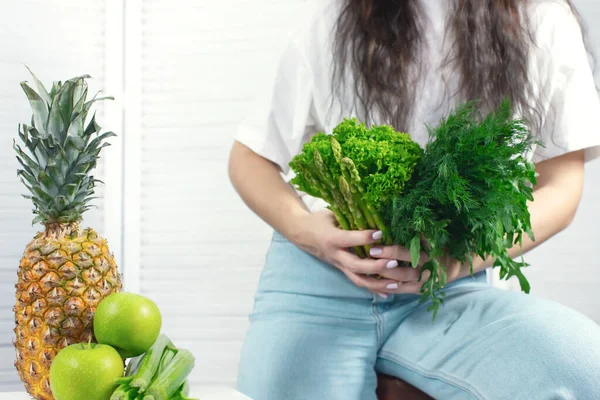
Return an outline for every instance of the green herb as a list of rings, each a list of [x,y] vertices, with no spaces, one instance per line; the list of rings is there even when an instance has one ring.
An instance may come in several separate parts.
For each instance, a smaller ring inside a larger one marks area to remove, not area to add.
[[[387,217],[395,243],[409,247],[413,255],[424,249],[431,258],[421,269],[432,273],[422,287],[422,301],[431,301],[430,309],[436,315],[443,300],[442,289],[446,283],[446,269],[440,262],[446,253],[457,260],[470,263],[472,273],[472,256],[476,255],[482,258],[493,257],[495,267],[500,267],[500,275],[504,280],[516,275],[523,291],[528,293],[531,287],[520,269],[528,265],[523,261],[514,261],[506,251],[514,245],[522,243],[523,232],[533,238],[527,201],[533,200],[532,187],[536,182],[535,166],[524,157],[536,142],[527,129],[524,121],[511,118],[511,106],[506,100],[497,111],[480,119],[474,101],[461,105],[435,128],[429,130],[430,140],[404,193],[396,196],[388,205]],[[422,246],[422,237],[426,245]]]
[[[296,175],[291,182],[301,191],[326,201],[343,230],[379,229],[383,232],[382,243],[388,245],[395,243],[409,248],[412,267],[417,268],[422,250],[428,254],[429,259],[420,269],[431,273],[421,288],[421,301],[429,301],[434,319],[443,301],[443,288],[447,281],[446,265],[441,265],[447,254],[460,261],[472,264],[472,257],[493,258],[502,278],[518,277],[523,291],[529,292],[529,284],[521,270],[528,265],[524,262],[512,260],[506,251],[514,245],[521,244],[524,232],[533,239],[527,202],[533,199],[532,188],[536,181],[534,164],[526,160],[525,156],[536,142],[527,129],[524,121],[511,118],[511,105],[507,100],[498,109],[483,118],[479,115],[475,101],[460,106],[436,127],[429,129],[430,139],[424,150],[405,133],[400,133],[386,125],[368,127],[354,119],[344,119],[329,136],[322,132],[315,135],[289,164]],[[369,253],[369,246],[353,248],[356,254],[365,258]]]

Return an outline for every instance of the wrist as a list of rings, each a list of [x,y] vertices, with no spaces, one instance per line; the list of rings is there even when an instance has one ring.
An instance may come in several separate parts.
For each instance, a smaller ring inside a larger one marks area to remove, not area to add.
[[[291,212],[286,215],[283,226],[282,225],[280,233],[292,243],[301,248],[306,246],[307,238],[309,232],[308,225],[309,225],[307,217],[310,215],[310,211],[303,209],[298,209]]]
[[[463,263],[458,262],[457,270],[458,270],[456,279],[460,279],[482,271],[488,268],[488,260],[483,259],[476,255],[473,255],[472,264],[467,261]]]
[[[474,274],[483,270],[487,268],[486,261],[482,259],[475,255],[473,255],[472,266],[469,261],[462,262],[448,255],[446,255],[442,263],[446,268],[447,277],[447,281],[450,282],[461,279],[467,277],[471,275],[471,270],[473,274]]]

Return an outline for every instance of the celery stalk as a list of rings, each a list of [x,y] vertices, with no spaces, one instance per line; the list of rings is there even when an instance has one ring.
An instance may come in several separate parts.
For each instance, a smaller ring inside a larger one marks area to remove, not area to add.
[[[187,397],[189,394],[189,383],[187,379],[184,383],[177,391],[169,400],[199,400],[193,398]]]
[[[110,398],[110,400],[130,400],[135,399],[135,398],[137,394],[137,390],[133,388],[126,384],[121,384],[113,393]]]
[[[195,359],[192,353],[188,350],[181,349],[177,353],[166,367],[152,382],[146,391],[143,400],[159,400],[168,399],[180,389],[186,380],[193,368],[195,363]]]
[[[124,377],[118,378],[115,380],[116,384],[121,385],[125,384],[127,385],[131,382],[133,378],[130,376],[126,376]]]
[[[127,393],[128,395],[127,399],[130,400],[135,400],[139,395],[138,391],[134,388],[130,388]]]
[[[135,375],[140,365],[144,358],[146,353],[143,354],[137,357],[130,359],[130,360],[126,368],[126,371],[125,376],[129,377],[130,376]]]
[[[121,400],[128,399],[127,395],[127,391],[129,387],[128,385],[124,384],[120,384],[111,395],[110,400]]]
[[[139,392],[143,392],[150,386],[155,375],[158,369],[164,352],[167,347],[174,347],[170,339],[165,335],[161,334],[146,354],[139,367],[130,384],[131,387],[138,388]]]
[[[179,392],[185,396],[187,396],[189,393],[189,381],[186,379],[183,384],[179,391]]]
[[[156,374],[160,374],[168,365],[172,360],[179,350],[177,348],[167,347],[164,351]]]

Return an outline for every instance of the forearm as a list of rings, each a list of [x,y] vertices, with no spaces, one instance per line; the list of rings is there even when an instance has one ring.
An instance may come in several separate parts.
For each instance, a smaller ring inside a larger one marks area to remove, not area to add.
[[[305,205],[292,187],[283,180],[278,166],[258,155],[240,143],[235,142],[231,151],[229,163],[229,176],[233,186],[248,207],[275,230],[291,240],[297,232],[297,219],[308,212]]]
[[[574,208],[570,207],[565,207],[562,196],[558,196],[552,188],[541,188],[534,191],[534,201],[529,203],[532,229],[536,241],[532,241],[527,235],[523,235],[522,246],[516,245],[507,251],[511,258],[516,258],[530,251],[566,228],[570,222]],[[477,258],[474,264],[474,271],[480,271],[493,266],[493,259],[489,258],[485,260]]]

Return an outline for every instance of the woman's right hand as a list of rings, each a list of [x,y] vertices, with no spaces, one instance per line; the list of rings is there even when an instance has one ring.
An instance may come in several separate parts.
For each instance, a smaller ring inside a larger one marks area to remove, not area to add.
[[[381,296],[386,298],[386,293],[406,293],[401,282],[413,282],[418,280],[419,271],[410,267],[398,267],[398,261],[382,258],[374,259],[370,258],[362,259],[349,250],[353,247],[375,244],[381,237],[381,232],[373,230],[357,231],[349,231],[338,228],[336,222],[334,214],[328,210],[313,213],[307,212],[298,218],[293,234],[289,235],[289,240],[301,249],[338,268],[355,284]],[[376,278],[375,275],[385,275],[385,278]]]
[[[386,259],[386,255],[401,256],[407,251],[399,248],[392,249],[386,248],[374,259],[362,259],[352,253],[349,249],[355,246],[362,246],[375,243],[380,234],[373,230],[365,231],[345,231],[338,228],[334,214],[327,210],[311,214],[291,186],[282,179],[280,167],[260,156],[242,144],[236,142],[231,150],[229,169],[231,182],[246,204],[259,216],[291,241],[295,245],[343,271],[348,278],[357,285],[378,294],[394,293],[414,293],[419,271],[409,267],[399,267],[396,260]],[[378,279],[370,275],[383,275],[385,279]]]

